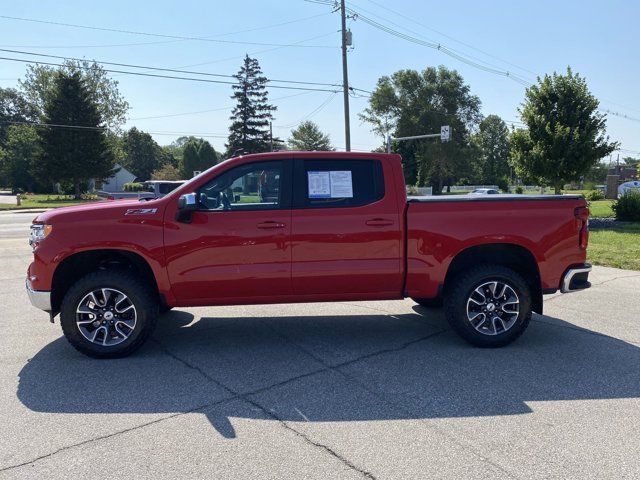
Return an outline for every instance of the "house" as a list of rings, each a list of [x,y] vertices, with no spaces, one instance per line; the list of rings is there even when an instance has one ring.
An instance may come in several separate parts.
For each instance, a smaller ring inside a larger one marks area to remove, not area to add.
[[[629,166],[620,165],[609,169],[608,171],[608,175],[619,175],[619,180],[625,182],[625,181],[634,180],[638,178],[638,172],[637,168]]]
[[[89,191],[121,192],[124,184],[136,181],[137,177],[125,168],[118,164],[114,167],[118,170],[114,175],[103,181],[92,179],[89,182]]]

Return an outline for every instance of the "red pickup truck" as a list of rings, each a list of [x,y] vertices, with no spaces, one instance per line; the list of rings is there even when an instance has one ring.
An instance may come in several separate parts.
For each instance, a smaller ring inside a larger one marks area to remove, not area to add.
[[[498,195],[407,198],[400,156],[389,154],[327,152],[280,152],[237,157],[216,165],[163,198],[144,202],[123,200],[56,209],[39,215],[33,222],[30,241],[35,257],[27,272],[26,287],[32,304],[50,313],[51,321],[59,313],[64,336],[81,352],[94,357],[124,356],[139,348],[152,331],[160,312],[175,307],[275,303],[399,299],[410,297],[422,305],[444,304],[447,319],[454,330],[472,344],[487,347],[505,346],[524,332],[533,312],[542,313],[544,294],[588,288],[589,265],[585,263],[588,238],[588,207],[581,196],[546,196]]]

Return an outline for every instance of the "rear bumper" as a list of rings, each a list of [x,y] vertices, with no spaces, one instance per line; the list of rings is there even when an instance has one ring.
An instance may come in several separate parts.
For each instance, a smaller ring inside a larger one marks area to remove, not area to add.
[[[589,288],[591,285],[588,280],[589,274],[593,267],[587,263],[569,268],[564,274],[560,288],[562,293],[566,293]]]
[[[47,312],[51,311],[51,291],[39,291],[32,289],[31,285],[28,279],[25,282],[25,284],[28,295],[30,301],[33,306]]]

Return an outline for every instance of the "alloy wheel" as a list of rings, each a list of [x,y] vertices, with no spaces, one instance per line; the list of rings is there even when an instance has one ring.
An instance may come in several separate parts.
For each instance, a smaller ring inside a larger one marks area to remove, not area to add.
[[[101,288],[92,291],[83,297],[76,307],[76,323],[80,333],[89,341],[100,346],[111,346],[119,344],[128,339],[135,329],[137,320],[137,312],[135,306],[129,297],[122,292],[112,288]]]
[[[475,330],[485,335],[496,335],[504,333],[511,329],[518,319],[520,303],[517,293],[510,285],[503,281],[496,280],[483,283],[476,287],[468,297],[466,308],[468,320]]]

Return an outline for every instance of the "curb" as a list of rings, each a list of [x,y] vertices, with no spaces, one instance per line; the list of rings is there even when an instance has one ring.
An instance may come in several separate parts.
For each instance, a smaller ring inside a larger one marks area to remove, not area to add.
[[[52,209],[34,208],[24,208],[22,209],[4,209],[0,210],[0,213],[42,213]]]

